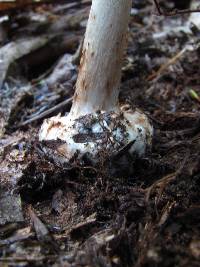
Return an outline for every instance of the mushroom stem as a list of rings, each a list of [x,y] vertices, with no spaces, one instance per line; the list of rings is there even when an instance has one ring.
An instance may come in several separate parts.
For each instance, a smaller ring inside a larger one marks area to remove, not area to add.
[[[94,164],[101,160],[103,154],[111,157],[128,146],[127,154],[142,156],[151,146],[153,130],[151,125],[148,120],[147,116],[137,109],[132,110],[131,107],[126,106],[122,107],[118,104],[118,99],[121,76],[121,70],[123,59],[123,54],[127,41],[127,36],[126,36],[132,0],[93,0],[85,37],[82,56],[73,104],[70,112],[68,116],[58,116],[45,120],[41,128],[39,135],[40,140],[60,140],[65,142],[58,144],[57,153],[63,156],[69,162],[77,158],[87,162],[90,161]]]
[[[123,53],[125,49],[127,41],[127,30],[131,5],[131,0],[93,0],[84,41],[83,49],[78,78],[76,85],[76,90],[70,115],[74,118],[81,116],[100,110],[109,111],[118,110],[118,99],[121,76],[121,70],[123,59]]]

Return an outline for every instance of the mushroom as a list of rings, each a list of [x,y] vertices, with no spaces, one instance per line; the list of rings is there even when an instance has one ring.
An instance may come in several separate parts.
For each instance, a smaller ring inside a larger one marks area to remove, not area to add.
[[[98,162],[102,150],[111,157],[125,148],[131,154],[144,155],[147,148],[151,146],[153,129],[146,115],[138,109],[133,110],[128,105],[120,106],[118,100],[122,66],[124,53],[127,43],[127,31],[132,1],[130,0],[93,0],[91,8],[84,41],[82,54],[73,102],[70,113],[66,116],[61,117],[60,115],[47,119],[44,121],[39,133],[39,140],[62,140],[59,151],[69,161],[75,157],[82,159],[86,156],[94,163]]]

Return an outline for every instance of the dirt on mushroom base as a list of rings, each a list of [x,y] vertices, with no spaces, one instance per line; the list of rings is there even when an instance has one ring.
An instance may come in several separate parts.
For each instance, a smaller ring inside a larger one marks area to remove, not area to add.
[[[15,194],[19,193],[23,202],[17,201],[19,213],[23,212],[24,216],[23,223],[13,214],[6,215],[10,224],[1,226],[0,236],[1,256],[0,261],[4,264],[31,266],[110,266],[198,266],[200,254],[199,249],[199,223],[200,219],[199,206],[200,178],[199,131],[200,127],[199,114],[199,100],[190,97],[189,90],[193,89],[198,95],[200,91],[199,76],[199,50],[198,46],[192,51],[186,51],[181,58],[149,83],[148,78],[152,73],[152,68],[156,71],[173,57],[193,38],[195,45],[199,39],[198,34],[171,33],[160,39],[155,39],[151,36],[156,32],[162,31],[164,22],[156,22],[149,28],[145,29],[143,25],[150,25],[144,19],[148,12],[152,12],[150,7],[139,1],[138,7],[140,11],[131,21],[131,34],[127,58],[123,74],[120,102],[134,104],[149,113],[156,129],[152,154],[148,155],[143,159],[127,162],[132,165],[132,174],[124,172],[118,176],[111,177],[109,166],[102,155],[102,163],[96,168],[84,168],[76,161],[69,166],[55,153],[56,147],[61,144],[56,142],[45,146],[38,142],[37,137],[40,122],[20,131],[7,129],[7,134],[1,141],[1,153],[2,159],[0,163],[1,173],[1,203],[6,201],[4,192],[14,190]],[[20,114],[26,116],[29,106],[24,105]],[[126,162],[116,161],[119,171]],[[15,119],[16,123],[20,121],[16,114]],[[184,22],[184,18],[175,18],[180,21]],[[170,18],[168,22],[174,19]]]

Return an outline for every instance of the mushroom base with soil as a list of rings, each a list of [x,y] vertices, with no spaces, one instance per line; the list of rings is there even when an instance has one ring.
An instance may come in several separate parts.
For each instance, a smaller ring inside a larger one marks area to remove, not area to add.
[[[59,146],[58,151],[69,162],[75,158],[81,159],[86,159],[95,164],[100,160],[102,160],[101,157],[112,158],[125,150],[127,154],[143,156],[148,147],[151,147],[152,134],[153,130],[145,114],[144,114],[138,109],[133,111],[127,106],[121,107],[119,112],[109,111],[110,112],[100,111],[85,115],[75,119],[69,115],[64,117],[58,116],[53,117],[44,121],[39,136],[40,140],[63,140],[65,143]]]

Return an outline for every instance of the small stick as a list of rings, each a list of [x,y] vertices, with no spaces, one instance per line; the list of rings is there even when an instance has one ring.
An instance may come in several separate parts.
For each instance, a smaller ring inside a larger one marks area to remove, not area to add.
[[[37,6],[45,4],[55,4],[55,1],[53,0],[43,0],[39,2],[37,1],[27,0],[23,0],[25,1],[19,1],[11,2],[13,1],[5,2],[1,2],[0,5],[0,13],[1,13],[14,9],[22,9],[27,7],[28,6]],[[65,3],[66,5],[66,2],[71,4],[72,3],[77,2],[77,4],[81,4],[82,0],[57,0],[56,3],[56,4],[60,3],[59,4]]]
[[[159,4],[158,1],[159,0],[153,0],[154,3],[158,13],[158,15],[162,16],[161,15],[168,17],[171,16],[180,15],[192,13],[196,13],[200,12],[200,9],[184,9],[182,10],[174,9],[170,12],[166,12],[161,9]]]
[[[27,125],[33,122],[43,118],[52,113],[58,110],[66,105],[70,104],[71,103],[73,98],[71,97],[72,98],[67,99],[53,107],[45,111],[34,117],[23,122],[19,124],[17,128]]]
[[[170,66],[176,63],[176,62],[187,50],[187,49],[185,46],[181,51],[177,53],[174,57],[170,59],[163,65],[154,73],[150,75],[147,79],[148,81],[152,81],[153,80],[159,76]]]

